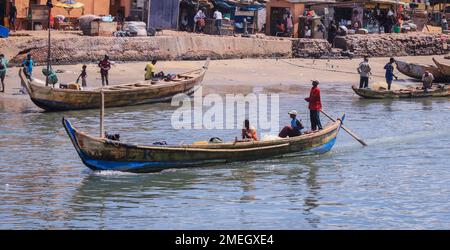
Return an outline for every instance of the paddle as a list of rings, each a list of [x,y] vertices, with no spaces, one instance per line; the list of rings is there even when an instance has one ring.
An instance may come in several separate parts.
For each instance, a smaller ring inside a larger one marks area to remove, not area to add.
[[[356,140],[364,146],[368,146],[365,142],[354,133],[352,132],[344,126],[342,125],[341,124],[341,128],[345,131]],[[334,119],[323,111],[321,109],[321,113],[322,113],[328,118],[332,121],[335,122],[335,119]]]

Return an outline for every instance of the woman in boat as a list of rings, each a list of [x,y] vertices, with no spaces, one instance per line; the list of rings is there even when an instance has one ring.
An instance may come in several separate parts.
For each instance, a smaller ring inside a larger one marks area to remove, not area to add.
[[[290,137],[294,137],[299,136],[302,134],[301,131],[304,127],[301,122],[301,121],[296,118],[297,116],[297,111],[295,110],[291,110],[291,111],[287,113],[290,115],[291,121],[291,125],[289,126],[285,126],[281,131],[278,136],[282,138]]]
[[[242,139],[245,140],[251,140],[258,141],[257,133],[256,129],[252,126],[251,127],[249,121],[247,118],[244,122],[244,127],[242,130]]]

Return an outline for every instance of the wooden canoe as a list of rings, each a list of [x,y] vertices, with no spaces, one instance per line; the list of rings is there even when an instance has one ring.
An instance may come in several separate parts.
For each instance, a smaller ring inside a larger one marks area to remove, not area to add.
[[[206,164],[224,163],[228,162],[253,160],[276,156],[291,154],[296,155],[321,154],[330,151],[335,143],[338,133],[341,127],[341,120],[344,120],[345,116],[335,122],[329,124],[320,131],[295,137],[265,141],[237,142],[210,144],[193,145],[161,146],[144,146],[131,144],[88,135],[77,130],[67,119],[63,118],[62,122],[79,156],[84,164],[92,170],[109,170],[129,172],[153,172],[171,168],[194,167]]]
[[[418,80],[422,80],[422,77],[425,72],[428,71],[434,76],[435,80],[434,82],[443,83],[450,81],[450,77],[446,77],[439,69],[439,68],[434,65],[430,65],[414,63],[409,63],[402,61],[398,61],[397,59],[396,63],[398,71],[405,75]]]
[[[27,87],[28,93],[34,104],[47,111],[77,110],[99,108],[100,104],[100,90],[103,90],[105,99],[105,107],[118,107],[170,101],[173,96],[180,93],[192,94],[196,88],[200,86],[209,65],[209,58],[203,67],[199,69],[185,73],[178,74],[174,80],[168,81],[161,80],[159,81],[144,81],[128,84],[106,86],[106,87],[87,90],[78,90],[54,88],[51,86],[45,86],[45,82],[37,79],[29,80],[23,75],[20,69],[19,75],[23,84]]]
[[[448,77],[450,77],[450,64],[447,64],[440,62],[434,58],[432,58],[434,62],[439,69],[441,73]]]
[[[352,86],[353,91],[359,96],[363,98],[372,99],[384,99],[407,98],[413,98],[436,97],[446,97],[450,96],[450,86],[434,85],[431,89],[430,88],[426,94],[422,89],[412,87],[404,89],[396,90],[395,91],[383,89],[375,90],[367,88],[360,89],[356,86]]]

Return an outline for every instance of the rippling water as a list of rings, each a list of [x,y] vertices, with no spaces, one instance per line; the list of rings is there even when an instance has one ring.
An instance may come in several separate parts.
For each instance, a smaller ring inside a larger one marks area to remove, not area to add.
[[[214,167],[171,170],[153,174],[134,174],[91,171],[82,164],[60,124],[62,116],[68,117],[80,129],[94,134],[98,133],[98,111],[87,111],[56,113],[43,113],[30,102],[0,100],[0,229],[51,229],[78,228],[101,229],[342,229],[449,229],[450,221],[450,99],[426,99],[414,101],[379,101],[361,100],[337,85],[329,84],[322,86],[324,105],[328,111],[336,116],[345,112],[347,116],[346,125],[365,138],[370,147],[362,148],[343,132],[339,135],[337,143],[330,153],[318,156],[283,158],[212,166]],[[172,142],[204,140],[215,135],[230,140],[239,134],[239,130],[174,131],[169,124],[173,108],[168,103],[106,110],[106,125],[108,131],[121,133],[123,140],[144,143],[160,140]],[[306,114],[304,95],[280,93],[281,113],[293,107]],[[281,123],[289,122],[282,114]]]

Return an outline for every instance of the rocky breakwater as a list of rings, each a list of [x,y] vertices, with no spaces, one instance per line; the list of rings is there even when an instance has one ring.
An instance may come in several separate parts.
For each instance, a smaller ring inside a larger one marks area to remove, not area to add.
[[[293,57],[300,58],[342,58],[341,50],[336,49],[332,48],[331,44],[327,40],[323,39],[313,39],[302,38],[298,39],[292,39],[292,53]]]
[[[430,55],[439,55],[448,53],[449,50],[447,44],[449,39],[447,35],[430,33],[414,32],[416,33],[396,34],[380,34],[358,35],[351,35],[346,37],[346,46],[348,50],[358,57],[367,55],[373,57],[409,56]]]
[[[215,59],[241,58],[252,57],[291,57],[292,44],[290,40],[270,39],[264,39],[256,37],[249,38],[196,35],[141,37],[92,37],[77,35],[65,35],[58,34],[52,40],[52,63],[57,64],[70,64],[99,61],[106,53],[114,61],[144,61],[154,58],[162,60],[202,60],[208,57]],[[12,37],[7,39],[1,39],[0,44],[5,50],[12,63],[16,64],[22,61],[28,52],[32,53],[35,61],[39,64],[45,63],[47,54],[47,40],[43,37]]]

